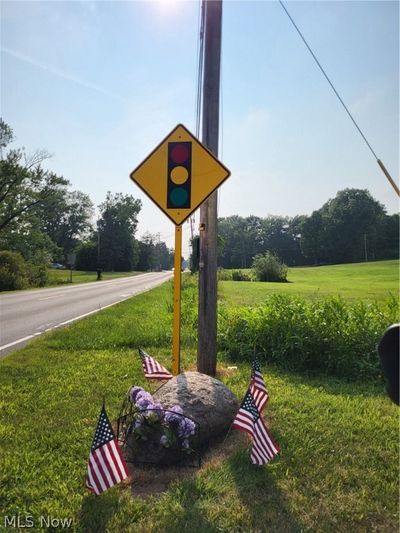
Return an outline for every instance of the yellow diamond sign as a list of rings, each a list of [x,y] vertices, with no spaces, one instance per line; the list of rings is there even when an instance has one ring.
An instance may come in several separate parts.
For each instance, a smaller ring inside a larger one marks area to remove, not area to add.
[[[130,177],[158,206],[176,225],[180,225],[230,176],[230,171],[194,136],[180,123],[136,169],[131,172]]]

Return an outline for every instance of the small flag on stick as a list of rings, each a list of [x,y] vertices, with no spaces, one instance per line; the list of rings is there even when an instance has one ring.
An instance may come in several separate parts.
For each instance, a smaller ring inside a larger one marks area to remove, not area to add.
[[[103,405],[98,422],[93,441],[89,458],[88,471],[86,481],[86,486],[97,496],[114,485],[119,483],[129,476],[128,470],[109,420]]]
[[[249,433],[253,439],[251,454],[251,463],[259,465],[267,464],[279,453],[280,449],[273,439],[260,414],[253,399],[252,394],[248,391],[237,414],[233,423],[233,428]]]
[[[145,377],[149,379],[158,379],[162,380],[167,379],[171,379],[173,376],[167,369],[160,364],[153,358],[141,349],[139,347],[139,353],[142,363],[144,371]]]
[[[261,413],[263,408],[267,402],[269,397],[267,389],[261,372],[261,368],[259,360],[255,357],[253,361],[252,368],[252,372],[250,386],[250,392],[253,398],[255,404],[259,412]]]

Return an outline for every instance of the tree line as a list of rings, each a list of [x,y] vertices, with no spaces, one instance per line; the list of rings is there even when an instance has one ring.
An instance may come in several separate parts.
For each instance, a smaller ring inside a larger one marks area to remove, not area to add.
[[[264,217],[253,216],[243,217],[235,215],[218,219],[218,266],[229,269],[250,268],[255,256],[269,252],[277,256],[288,266],[331,264],[358,262],[369,260],[399,258],[399,214],[388,215],[383,205],[373,198],[367,189],[346,189],[338,192],[335,198],[329,200],[319,209],[313,212],[310,216],[302,215],[292,217],[276,216],[271,215]],[[191,260],[192,270],[196,270],[198,261],[198,236],[192,242],[192,253]]]
[[[87,270],[127,271],[138,270],[169,269],[173,263],[173,253],[159,237],[148,233],[140,241],[135,237],[142,202],[130,195],[108,192],[105,201],[98,206],[99,216],[96,225],[93,221],[95,211],[93,203],[88,195],[80,191],[71,190],[71,182],[44,167],[50,156],[46,151],[38,151],[31,155],[27,154],[24,148],[9,148],[14,140],[14,131],[0,118],[0,250],[18,254],[28,263],[38,268],[42,273],[45,266],[53,262],[65,264],[74,263],[76,268]]]
[[[46,151],[38,151],[29,156],[23,148],[9,148],[14,140],[14,131],[0,118],[0,251],[17,253],[32,266],[32,278],[39,272],[37,284],[43,284],[45,266],[52,262],[73,263],[79,270],[93,270],[120,271],[170,269],[173,265],[173,253],[158,236],[147,233],[140,240],[136,238],[138,219],[142,202],[130,195],[108,192],[105,200],[98,206],[99,216],[94,225],[94,206],[89,196],[81,191],[72,190],[68,180],[44,167],[50,156]],[[382,259],[397,258],[399,254],[399,215],[387,215],[385,208],[365,189],[344,189],[309,216],[301,215],[293,217],[273,216],[260,217],[254,216],[243,217],[236,215],[220,218],[218,225],[218,263],[221,267],[234,269],[249,268],[257,255],[271,252],[289,266],[353,262]],[[198,242],[197,236],[192,243],[192,269],[196,270]]]

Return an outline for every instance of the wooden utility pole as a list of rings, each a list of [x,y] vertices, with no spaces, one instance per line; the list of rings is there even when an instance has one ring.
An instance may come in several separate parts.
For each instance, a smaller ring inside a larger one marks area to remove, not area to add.
[[[199,266],[199,302],[197,371],[210,375],[215,375],[216,369],[217,304],[217,190],[210,197],[200,208],[200,243]],[[218,154],[220,69],[221,42],[222,0],[203,0],[203,9],[205,9],[204,40],[204,59],[202,133],[202,142],[217,158]]]

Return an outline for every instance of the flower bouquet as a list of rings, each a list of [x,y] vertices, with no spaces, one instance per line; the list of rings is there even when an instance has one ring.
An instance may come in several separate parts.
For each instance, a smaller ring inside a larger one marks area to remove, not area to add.
[[[129,418],[125,426],[125,449],[128,460],[135,463],[169,464],[186,463],[189,456],[194,453],[194,447],[198,425],[191,419],[183,414],[182,409],[178,404],[166,410],[160,403],[155,402],[150,394],[140,387],[132,387],[129,391]]]

